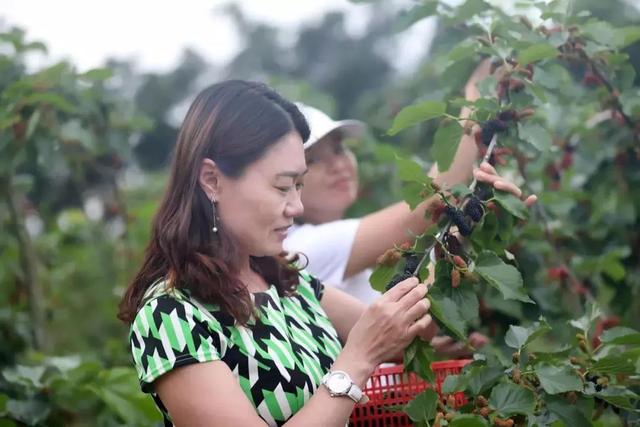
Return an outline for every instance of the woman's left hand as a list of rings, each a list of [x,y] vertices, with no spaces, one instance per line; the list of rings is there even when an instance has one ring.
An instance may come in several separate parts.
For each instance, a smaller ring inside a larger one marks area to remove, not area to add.
[[[495,189],[508,192],[519,198],[522,198],[522,191],[517,185],[512,182],[507,180],[499,175],[493,166],[486,162],[483,162],[479,168],[474,169],[473,173],[475,178],[479,181],[492,185]],[[536,203],[537,199],[537,195],[530,195],[523,200],[525,205],[529,207]]]

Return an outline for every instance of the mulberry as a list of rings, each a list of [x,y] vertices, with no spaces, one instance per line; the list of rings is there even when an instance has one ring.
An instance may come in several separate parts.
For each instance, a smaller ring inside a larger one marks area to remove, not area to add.
[[[413,276],[412,275],[412,274],[404,272],[403,273],[397,274],[392,278],[390,282],[386,285],[385,290],[388,291],[391,289],[396,285],[401,282]]]
[[[480,395],[477,395],[475,401],[475,405],[480,408],[488,406],[488,402],[486,398],[484,396]]]
[[[509,84],[509,90],[516,93],[521,91],[525,88],[525,84],[521,80],[515,79],[510,79]]]
[[[462,245],[459,241],[454,235],[450,234],[446,234],[444,238],[444,242],[447,248],[448,252],[454,255],[460,255],[463,253],[463,249]]]
[[[416,253],[408,253],[404,255],[404,256],[406,260],[404,270],[405,273],[413,274],[417,268],[420,262],[420,258],[418,257]]]
[[[494,426],[499,427],[511,427],[514,425],[514,421],[513,419],[509,419],[505,420],[497,417],[494,420]]]
[[[389,267],[393,266],[397,263],[400,258],[400,252],[395,249],[389,249],[382,255],[378,257],[376,261],[377,265],[385,266],[389,266]]]
[[[481,141],[485,146],[489,146],[493,137],[495,133],[495,131],[488,126],[483,126],[481,129],[480,138],[481,136]]]
[[[441,202],[437,202],[429,208],[429,210],[431,214],[431,221],[435,223],[439,221],[441,216],[445,209],[445,205]]]
[[[504,121],[498,118],[499,119],[496,119],[490,120],[485,123],[485,127],[489,128],[495,132],[503,132],[507,130],[508,128],[508,124]]]
[[[521,381],[521,372],[519,368],[517,367],[515,367],[512,372],[512,380],[515,384],[519,384]]]
[[[498,119],[504,121],[508,121],[515,120],[517,116],[517,114],[515,110],[507,110],[500,112],[498,116]]]
[[[464,207],[464,213],[470,217],[474,222],[479,222],[482,218],[484,214],[484,210],[482,204],[480,200],[476,195],[472,195],[469,199]]]
[[[468,267],[466,262],[464,260],[460,255],[456,255],[453,257],[453,261],[455,265],[459,268],[465,269]]]
[[[454,268],[451,272],[451,285],[454,289],[459,287],[460,285],[460,278],[461,278],[459,270],[458,270]]]
[[[468,236],[472,233],[473,229],[473,224],[472,220],[461,211],[461,210],[451,206],[446,206],[445,211],[451,220],[457,227],[460,234],[464,236]]]

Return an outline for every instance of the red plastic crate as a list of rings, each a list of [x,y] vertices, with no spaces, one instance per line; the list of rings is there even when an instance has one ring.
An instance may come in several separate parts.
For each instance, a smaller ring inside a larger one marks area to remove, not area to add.
[[[413,422],[402,412],[401,407],[407,403],[417,395],[431,385],[412,373],[403,373],[403,364],[384,367],[379,367],[375,370],[363,391],[368,395],[369,401],[364,404],[356,404],[350,418],[349,426],[357,427],[411,426]],[[431,366],[435,376],[435,390],[442,399],[441,386],[448,374],[458,374],[463,367],[472,361],[467,359],[433,362]],[[463,393],[456,393],[455,397],[457,406],[467,403]]]

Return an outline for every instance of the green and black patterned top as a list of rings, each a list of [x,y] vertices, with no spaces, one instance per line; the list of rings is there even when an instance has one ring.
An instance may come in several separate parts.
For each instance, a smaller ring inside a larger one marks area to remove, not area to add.
[[[154,391],[152,383],[159,377],[175,368],[195,363],[220,360],[227,364],[260,417],[270,426],[280,426],[299,410],[319,386],[323,376],[330,368],[341,350],[341,346],[337,333],[319,304],[324,288],[320,282],[302,271],[296,295],[280,298],[274,285],[264,292],[252,294],[252,299],[260,314],[257,321],[253,318],[247,327],[237,326],[232,317],[214,305],[201,304],[182,290],[166,290],[164,282],[155,283],[145,294],[144,303],[131,326],[130,339],[132,353],[142,390],[151,394],[165,418],[165,425],[172,425],[166,409]]]

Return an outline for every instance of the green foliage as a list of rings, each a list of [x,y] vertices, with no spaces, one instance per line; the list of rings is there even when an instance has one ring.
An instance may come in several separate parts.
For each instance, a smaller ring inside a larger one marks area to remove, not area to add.
[[[0,353],[0,422],[4,425],[158,425],[160,415],[151,399],[140,392],[125,343],[126,329],[115,317],[120,291],[132,273],[133,263],[142,249],[159,190],[150,184],[139,194],[122,185],[123,172],[131,160],[130,143],[133,136],[148,124],[125,99],[110,89],[109,82],[113,75],[111,69],[95,69],[80,73],[66,61],[28,73],[23,62],[30,51],[43,49],[43,44],[27,42],[23,31],[13,30],[0,36],[0,76],[0,266],[0,337],[3,342]]]
[[[431,150],[431,156],[437,163],[439,171],[443,172],[448,170],[452,163],[459,145],[463,133],[463,129],[456,121],[442,122],[434,136],[434,143]]]
[[[407,404],[404,410],[413,422],[428,422],[435,417],[436,411],[436,406],[438,398],[438,394],[432,389],[427,389],[416,396],[414,400]]]
[[[450,206],[449,217],[440,221],[436,245],[439,251],[434,284],[429,294],[432,315],[447,334],[464,341],[468,328],[493,331],[494,343],[476,353],[473,362],[458,375],[447,377],[442,393],[464,392],[474,404],[448,409],[456,415],[447,425],[499,425],[510,417],[518,425],[541,426],[553,425],[584,426],[638,421],[640,361],[638,326],[640,282],[631,276],[640,273],[639,248],[640,200],[633,189],[639,184],[640,110],[637,106],[636,72],[625,49],[639,40],[640,26],[617,26],[583,11],[575,14],[560,1],[530,3],[527,17],[509,13],[480,1],[469,1],[453,9],[443,1],[434,10],[445,26],[466,22],[466,27],[457,34],[456,42],[430,59],[434,71],[449,75],[451,89],[461,85],[453,73],[478,54],[493,60],[492,75],[477,83],[481,98],[474,102],[461,101],[453,91],[421,89],[420,82],[430,81],[417,77],[413,96],[430,101],[407,106],[396,115],[388,133],[411,132],[411,126],[429,127],[432,133],[431,156],[442,171],[448,169],[462,132],[454,117],[446,114],[445,107],[469,107],[487,142],[496,134],[497,146],[488,154],[494,163],[502,165],[501,173],[518,183],[528,193],[538,193],[541,201],[531,210],[513,195],[497,191],[481,199],[482,217],[465,224],[471,190],[451,188],[454,197],[440,193]],[[448,243],[455,230],[469,235],[470,244],[462,247]],[[548,21],[531,24],[532,10]],[[482,412],[477,396],[489,402]],[[425,245],[425,258],[434,243]],[[481,304],[473,305],[472,293]],[[415,401],[412,412],[420,413]]]
[[[405,107],[395,117],[392,127],[388,131],[389,135],[394,135],[404,129],[422,122],[442,116],[446,110],[446,104],[438,101],[425,101],[418,104]]]
[[[83,361],[77,356],[40,358],[39,363],[31,366],[17,365],[4,369],[2,373],[4,394],[0,394],[0,416],[30,425],[46,425],[59,424],[64,420],[75,425],[88,425],[96,422],[100,425],[114,425],[123,422],[129,425],[150,426],[155,425],[162,419],[150,397],[140,393],[135,373],[132,368],[114,368],[108,369],[94,361]]]

